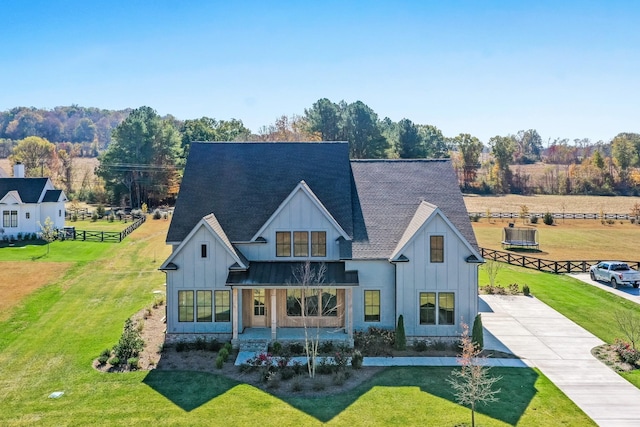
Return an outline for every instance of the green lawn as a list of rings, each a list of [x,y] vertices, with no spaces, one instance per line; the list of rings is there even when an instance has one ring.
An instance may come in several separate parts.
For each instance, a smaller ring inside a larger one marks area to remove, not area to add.
[[[446,380],[451,368],[390,368],[349,393],[321,398],[278,398],[253,387],[206,373],[156,371],[115,374],[98,373],[91,366],[91,362],[103,349],[113,346],[117,341],[126,318],[153,301],[153,290],[163,289],[164,275],[156,269],[170,251],[163,243],[167,224],[163,221],[148,221],[121,244],[74,242],[55,242],[47,261],[74,261],[73,273],[31,294],[24,303],[16,308],[9,321],[0,323],[0,425],[222,425],[246,425],[258,423],[265,426],[314,425],[453,425],[471,420],[469,410],[455,403]],[[594,425],[586,416],[537,370],[518,368],[494,369],[494,374],[502,376],[500,403],[481,409],[477,422],[484,426]],[[0,256],[31,263],[34,256],[43,252],[45,247],[1,248]],[[66,392],[60,399],[49,399],[48,395],[56,390]]]
[[[83,230],[88,231],[114,231],[118,232],[122,231],[132,224],[133,221],[129,220],[127,222],[116,220],[110,222],[105,219],[101,219],[94,222],[89,219],[84,220],[72,221],[66,221],[65,226],[70,227],[75,227],[77,231]]]
[[[503,268],[498,274],[496,282],[504,286],[513,283],[529,285],[531,292],[534,296],[607,343],[613,343],[616,338],[626,339],[615,319],[614,313],[621,312],[640,322],[640,305],[568,276],[545,273],[504,264]],[[640,370],[622,375],[633,384],[640,388]],[[480,285],[490,283],[485,271],[480,268]]]

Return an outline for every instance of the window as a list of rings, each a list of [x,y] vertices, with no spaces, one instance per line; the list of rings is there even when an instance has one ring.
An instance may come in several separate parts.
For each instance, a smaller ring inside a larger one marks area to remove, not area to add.
[[[16,211],[3,211],[3,227],[17,227],[18,225],[18,212]]]
[[[420,325],[436,325],[436,293],[430,292],[425,293],[420,293]]]
[[[291,257],[291,232],[276,232],[276,257]]]
[[[226,290],[222,291],[215,291],[215,322],[230,322],[230,291]]]
[[[335,317],[337,316],[337,289],[325,289],[322,293],[322,316]]]
[[[62,217],[62,210],[59,210],[59,217]]]
[[[256,289],[253,291],[254,307],[254,316],[265,316],[266,312],[265,302],[266,294],[264,289]]]
[[[326,231],[311,231],[311,257],[326,257]]]
[[[293,317],[297,317],[302,315],[302,308],[301,304],[302,300],[302,290],[298,289],[287,289],[287,295],[286,302],[287,316]]]
[[[194,291],[178,291],[178,322],[193,322],[194,318]]]
[[[420,292],[420,325],[455,325],[455,310],[454,293],[439,293],[437,296],[437,307],[436,304],[436,292]]]
[[[309,257],[309,237],[308,232],[296,231],[293,233],[294,245],[294,257]]]
[[[365,322],[380,322],[380,290],[364,290],[365,313],[364,318]]]
[[[304,292],[304,300],[305,316],[318,316],[319,312],[318,301],[319,299],[320,289],[309,289]]]
[[[208,245],[206,244],[201,244],[201,258],[207,258],[208,254]]]
[[[212,291],[203,291],[199,290],[196,292],[197,314],[197,322],[212,322]]]
[[[444,236],[430,236],[430,261],[433,263],[444,263]]]
[[[28,212],[26,212],[25,217],[26,219],[30,219],[30,213]]]
[[[438,296],[439,314],[438,324],[442,325],[455,325],[455,312],[454,293],[440,293]]]

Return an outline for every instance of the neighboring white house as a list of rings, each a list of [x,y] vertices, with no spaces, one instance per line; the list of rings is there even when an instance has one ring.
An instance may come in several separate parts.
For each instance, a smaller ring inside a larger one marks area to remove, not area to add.
[[[63,229],[65,221],[65,203],[67,199],[63,191],[54,188],[50,178],[24,178],[24,165],[19,163],[14,166],[14,176],[10,178],[0,178],[0,240],[5,237],[16,238],[20,235],[42,232],[39,224],[44,224],[47,217],[51,219],[55,228]]]
[[[272,341],[280,338],[287,328],[299,328],[303,312],[319,326],[341,331],[348,336],[367,327],[394,328],[399,315],[403,315],[407,338],[452,337],[461,334],[461,322],[472,323],[477,313],[478,265],[482,260],[450,160],[350,160],[348,143],[242,143],[192,143],[167,240],[174,250],[161,267],[167,274],[167,335],[175,337],[208,334],[237,342],[249,329],[258,328],[269,330]],[[325,269],[321,290],[302,287],[294,273],[307,264],[314,271]]]

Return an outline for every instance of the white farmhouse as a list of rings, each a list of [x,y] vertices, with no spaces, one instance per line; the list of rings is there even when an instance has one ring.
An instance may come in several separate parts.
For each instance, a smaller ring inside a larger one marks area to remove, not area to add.
[[[482,260],[450,160],[350,160],[348,143],[242,143],[192,143],[167,240],[174,250],[161,267],[167,274],[167,337],[177,339],[205,335],[242,342],[243,338],[262,336],[269,340],[284,340],[300,327],[303,313],[315,324],[350,341],[354,332],[372,326],[392,329],[402,314],[407,338],[452,337],[461,334],[461,322],[472,323],[477,313],[478,265]],[[316,272],[324,268],[322,283],[312,289],[301,285],[295,273],[305,266]]]

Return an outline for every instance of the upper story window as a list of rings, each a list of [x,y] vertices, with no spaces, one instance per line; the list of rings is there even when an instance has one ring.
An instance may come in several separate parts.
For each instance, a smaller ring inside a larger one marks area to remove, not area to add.
[[[200,246],[201,252],[201,258],[207,258],[208,256],[208,245],[206,244],[201,244],[201,248]]]
[[[326,231],[296,231],[292,232],[286,231],[278,231],[276,234],[276,256],[279,257],[327,257]]]
[[[444,236],[439,235],[430,236],[430,262],[435,263],[444,263]]]

